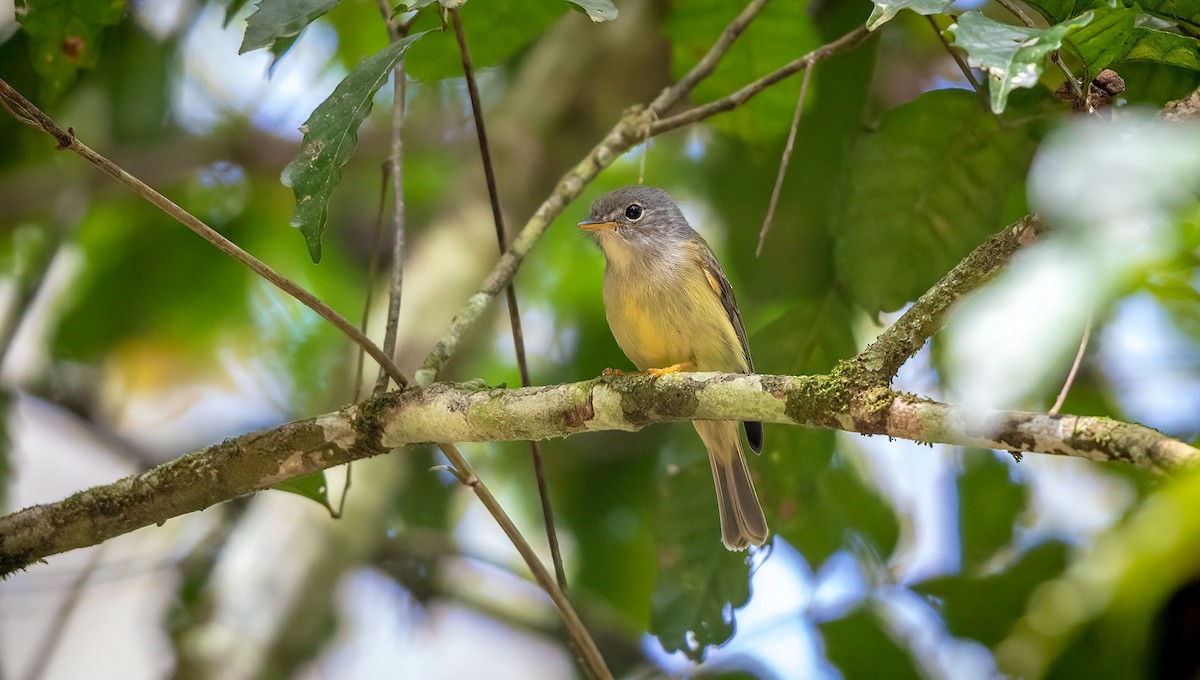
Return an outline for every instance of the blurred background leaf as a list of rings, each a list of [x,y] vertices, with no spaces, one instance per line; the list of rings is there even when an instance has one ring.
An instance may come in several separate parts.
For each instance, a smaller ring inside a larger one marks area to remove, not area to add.
[[[938,447],[768,425],[765,451],[749,461],[773,534],[770,546],[749,556],[721,548],[711,476],[694,429],[679,424],[546,441],[543,455],[572,597],[616,674],[722,677],[986,677],[1007,666],[1006,645],[1073,571],[1111,563],[1097,547],[1111,533],[1132,562],[1124,609],[1085,608],[1064,639],[1036,641],[1053,676],[1100,676],[1109,648],[1134,676],[1171,641],[1148,622],[1186,619],[1194,575],[1181,568],[1155,590],[1139,586],[1163,555],[1133,540],[1131,524],[1167,486],[1160,477],[1124,466]],[[557,220],[515,277],[535,384],[575,381],[629,365],[612,339],[601,304],[602,255],[575,226],[597,194],[644,179],[671,192],[719,256],[738,295],[757,371],[811,375],[830,371],[990,233],[1028,213],[1029,161],[1052,126],[1071,122],[1069,107],[1049,95],[1063,80],[1056,68],[1008,96],[1003,117],[988,113],[922,15],[900,11],[859,47],[815,66],[775,219],[761,258],[753,255],[801,82],[791,77],[734,111],[652,140],[612,163]],[[9,506],[51,501],[224,438],[354,402],[356,351],[326,324],[24,126],[0,115],[0,298],[5,318]],[[380,670],[419,677],[575,677],[558,620],[475,498],[442,471],[438,453],[418,447],[356,465],[343,519],[293,494],[258,494],[112,543],[93,591],[106,617],[66,631],[52,668],[63,678],[162,666],[191,677],[230,677],[233,660],[260,659],[253,677],[369,677]],[[376,2],[276,6],[300,22],[270,21],[260,49],[240,55],[252,6],[239,0],[180,3],[132,3],[86,46],[96,68],[41,73],[36,59],[59,45],[0,18],[0,76],[27,94],[59,89],[48,110],[85,140],[356,321],[368,287],[375,293],[368,333],[380,338],[392,236],[384,229],[382,269],[368,281],[390,124],[391,88],[362,90],[357,145],[328,201],[320,267],[311,266],[288,226],[295,200],[278,175],[303,144],[296,130],[348,74],[387,45]],[[715,2],[622,2],[618,19],[598,24],[566,2],[466,2],[461,11],[476,65],[510,237],[627,106],[645,102],[699,59],[741,5]],[[408,242],[398,363],[415,366],[498,256],[456,42],[433,7],[418,13],[412,30],[434,29],[406,54],[405,194]],[[1176,246],[1114,284],[1063,410],[1144,422],[1190,442],[1200,429],[1200,326],[1195,205],[1179,205],[1167,220]],[[1076,73],[1109,63],[1127,82],[1126,102],[1160,105],[1197,87],[1195,2],[1108,3],[1030,0],[1049,25],[1095,11],[1093,22],[1066,33],[1063,54]],[[861,25],[880,3],[775,0],[691,100],[712,101]],[[51,612],[75,575],[68,555],[3,584],[0,671],[19,672],[43,638],[30,612]],[[465,451],[543,558],[548,552],[525,443],[465,446]],[[518,383],[504,304],[495,304],[441,378]],[[957,374],[986,372],[999,358],[952,367],[940,335],[897,376],[896,388],[941,399]],[[1045,410],[1061,387],[1070,361],[1049,362],[1025,407]],[[339,502],[344,471],[305,480],[309,494]],[[1001,5],[960,2],[951,12],[979,9],[1004,27],[1022,27]],[[1093,184],[1075,211],[1110,205],[1115,192]],[[1103,163],[1075,161],[1067,178],[1099,166],[1125,184],[1133,176]],[[946,26],[945,2],[908,3]],[[1113,642],[1124,616],[1148,632]],[[99,643],[112,652],[102,660],[73,652]],[[997,339],[1032,325],[1026,310]],[[254,616],[228,616],[234,603],[253,608]],[[149,644],[169,628],[174,645]]]

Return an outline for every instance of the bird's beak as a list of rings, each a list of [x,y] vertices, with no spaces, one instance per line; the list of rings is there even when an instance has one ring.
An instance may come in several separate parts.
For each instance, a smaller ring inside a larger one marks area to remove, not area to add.
[[[618,226],[616,222],[606,222],[594,220],[590,218],[579,223],[578,224],[578,228],[589,231],[593,231],[609,229],[613,229]]]

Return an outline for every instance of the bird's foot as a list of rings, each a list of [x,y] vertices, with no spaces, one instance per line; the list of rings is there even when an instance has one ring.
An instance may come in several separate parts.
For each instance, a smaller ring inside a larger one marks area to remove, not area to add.
[[[695,362],[689,360],[684,362],[677,363],[663,368],[651,368],[646,371],[649,375],[655,378],[668,374],[694,369],[696,366]]]
[[[631,374],[619,369],[611,368],[605,368],[601,375],[604,377],[617,377],[622,376],[629,375]]]

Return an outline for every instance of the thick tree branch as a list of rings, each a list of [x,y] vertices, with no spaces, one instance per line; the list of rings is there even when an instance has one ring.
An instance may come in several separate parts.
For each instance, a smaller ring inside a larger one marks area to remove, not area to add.
[[[594,431],[619,430],[634,431],[653,423],[696,420],[749,420],[834,429],[929,442],[1079,457],[1100,461],[1121,461],[1152,470],[1174,470],[1197,463],[1200,451],[1149,428],[1101,417],[1059,416],[1012,411],[975,411],[899,393],[878,385],[855,386],[847,377],[684,373],[655,379],[643,374],[544,387],[497,389],[469,384],[438,384],[388,393],[333,413],[236,438],[112,484],[84,491],[57,503],[35,506],[0,518],[0,574],[7,574],[53,554],[102,542],[107,539],[273,485],[280,481],[415,443],[442,441],[501,441],[538,440]]]

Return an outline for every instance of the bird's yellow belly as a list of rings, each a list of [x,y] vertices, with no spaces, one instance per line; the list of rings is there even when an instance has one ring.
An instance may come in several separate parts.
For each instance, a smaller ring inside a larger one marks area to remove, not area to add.
[[[666,287],[653,280],[605,279],[606,314],[616,342],[638,369],[661,368],[689,361],[694,362],[697,370],[724,371],[746,371],[746,366],[739,340],[724,309],[702,276],[677,278],[668,294]]]

